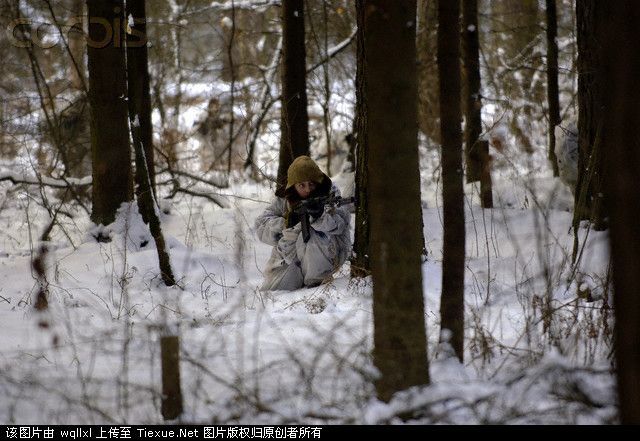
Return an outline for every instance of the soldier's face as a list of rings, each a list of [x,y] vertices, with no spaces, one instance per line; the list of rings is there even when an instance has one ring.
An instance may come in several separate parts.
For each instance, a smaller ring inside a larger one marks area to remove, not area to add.
[[[306,182],[295,183],[295,188],[298,194],[302,199],[306,199],[315,189],[316,187],[316,183],[311,181],[304,181]]]

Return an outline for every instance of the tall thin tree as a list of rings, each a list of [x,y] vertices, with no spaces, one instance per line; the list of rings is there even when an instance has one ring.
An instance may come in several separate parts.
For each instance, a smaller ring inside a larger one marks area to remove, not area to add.
[[[440,114],[442,149],[443,213],[444,234],[443,247],[443,269],[441,303],[440,311],[441,317],[441,327],[451,332],[450,342],[459,360],[463,361],[464,325],[464,294],[465,222],[462,159],[462,146],[460,96],[460,0],[438,1],[439,22],[438,37],[438,63],[440,83]]]
[[[465,128],[464,133],[467,183],[479,181],[481,176],[482,164],[478,143],[482,130],[481,112],[482,106],[480,91],[481,83],[479,59],[479,38],[477,0],[462,0],[462,16],[463,20],[462,35],[463,75]]]
[[[602,149],[608,153],[602,156],[608,170],[605,176],[608,206],[611,219],[611,254],[613,262],[613,277],[614,285],[616,370],[621,424],[640,424],[640,322],[640,300],[637,276],[640,272],[640,231],[637,227],[637,222],[640,217],[640,192],[637,182],[637,175],[640,168],[640,137],[637,132],[640,125],[640,113],[637,106],[640,101],[640,89],[637,84],[640,71],[640,53],[628,42],[640,40],[640,29],[637,25],[640,20],[640,4],[633,0],[622,0],[618,2],[606,2],[603,10],[598,11],[597,17],[602,29],[604,43],[601,48],[601,58],[603,69],[603,84],[607,84],[607,92],[604,96]]]
[[[373,280],[374,344],[373,361],[382,375],[376,383],[378,397],[387,402],[396,391],[429,382],[421,266],[421,237],[420,185],[417,140],[416,12],[416,0],[365,0],[364,50],[366,54],[364,68],[364,95],[367,116],[364,129],[369,147],[368,173],[371,233],[371,265]]]
[[[135,173],[136,187],[136,194],[144,221],[148,223],[154,209],[153,205],[148,206],[148,202],[153,200],[155,193],[155,181],[153,131],[151,116],[150,80],[148,64],[146,5],[145,0],[127,0],[126,7],[126,16],[130,17],[127,29],[127,45],[128,103],[130,116],[135,123],[137,121],[136,129],[143,149],[144,161],[148,176],[148,182],[141,182],[142,177],[139,173]],[[152,193],[152,197],[148,198],[142,192],[147,186]],[[143,165],[136,163],[136,167],[139,168]]]
[[[286,178],[288,167],[297,156],[309,154],[309,140],[306,83],[306,58],[304,12],[304,0],[282,0],[282,28],[283,38],[282,61],[281,133],[278,172],[278,187],[280,191],[286,184]]]
[[[436,144],[440,143],[439,103],[438,101],[439,89],[437,65],[437,0],[418,0],[418,33],[417,40],[418,62],[418,96],[419,128],[431,142]]]
[[[153,175],[150,170],[154,166],[152,157],[150,162],[147,156],[147,149],[153,149],[151,128],[151,112],[147,50],[145,0],[127,0],[127,17],[133,18],[133,23],[129,23],[127,42],[127,58],[129,97],[129,116],[135,156],[135,167],[136,194],[138,206],[144,220],[148,224],[156,245],[162,281],[168,286],[176,285],[158,214],[153,188]],[[148,124],[143,124],[143,119]]]
[[[366,102],[364,98],[365,88],[365,77],[363,72],[365,63],[364,22],[365,13],[364,0],[356,0],[357,31],[356,40],[357,49],[356,86],[355,151],[355,191],[357,199],[353,251],[351,262],[351,277],[364,277],[370,274],[369,240],[370,236],[370,226],[368,208],[369,203],[367,191],[368,187],[367,177],[368,149],[367,117]]]
[[[600,59],[602,38],[602,31],[599,27],[597,17],[606,2],[594,0],[576,0],[578,56],[578,136],[579,146],[578,169],[578,177],[575,194],[574,227],[577,227],[579,220],[590,219],[596,230],[606,229],[603,183],[602,150],[601,146],[602,136],[601,132],[603,115],[602,108],[604,85],[600,83],[598,72],[603,66]]]
[[[559,176],[559,170],[555,150],[555,128],[560,122],[559,92],[558,77],[558,54],[557,31],[557,11],[556,0],[546,0],[546,26],[547,48],[547,98],[548,104],[549,132],[548,159],[552,166],[554,176]]]
[[[90,18],[88,48],[89,86],[89,95],[91,111],[91,129],[93,192],[93,206],[91,218],[97,224],[110,224],[115,218],[116,211],[122,203],[132,200],[133,192],[128,122],[125,51],[123,28],[124,18],[124,5],[122,0],[92,0],[87,2],[88,14]]]

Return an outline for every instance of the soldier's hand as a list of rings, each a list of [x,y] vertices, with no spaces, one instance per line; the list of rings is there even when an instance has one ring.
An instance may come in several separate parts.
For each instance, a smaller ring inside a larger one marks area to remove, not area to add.
[[[311,217],[316,218],[320,217],[323,214],[324,210],[324,203],[321,201],[311,201],[308,206],[307,211]]]
[[[294,227],[284,229],[282,233],[282,240],[286,241],[287,242],[291,242],[296,241],[301,231],[299,224]]]
[[[307,206],[306,202],[302,201],[298,201],[292,205],[292,212],[298,215],[299,216],[304,215],[307,211]]]
[[[308,199],[299,202],[293,206],[293,212],[301,216],[301,215],[308,214],[312,217],[316,218],[322,215],[324,211],[324,199]]]

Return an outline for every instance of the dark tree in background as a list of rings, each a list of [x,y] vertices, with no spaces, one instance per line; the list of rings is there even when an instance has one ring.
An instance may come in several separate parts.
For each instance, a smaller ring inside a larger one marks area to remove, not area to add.
[[[467,183],[475,182],[480,180],[482,164],[478,143],[482,130],[481,112],[482,106],[480,91],[481,84],[480,79],[479,56],[479,35],[477,5],[477,0],[462,0],[462,15],[463,19],[462,38],[463,73],[465,129],[464,133]]]
[[[282,29],[283,37],[282,60],[281,134],[278,173],[278,186],[283,189],[286,184],[286,178],[288,167],[296,157],[309,154],[309,140],[306,83],[306,63],[304,9],[304,0],[282,0]]]
[[[637,277],[640,271],[640,231],[637,224],[640,214],[640,189],[638,185],[638,171],[640,167],[640,113],[637,108],[640,101],[640,89],[637,82],[640,77],[640,54],[635,45],[629,43],[640,41],[640,3],[633,0],[623,0],[616,2],[604,2],[604,8],[598,11],[597,18],[604,38],[600,53],[603,70],[602,82],[606,84],[607,93],[603,95],[603,113],[602,150],[607,153],[603,157],[607,172],[605,176],[608,208],[611,218],[611,254],[613,261],[614,298],[615,312],[615,340],[620,418],[622,424],[640,424],[640,320],[640,300]]]
[[[546,0],[546,26],[547,48],[547,94],[548,108],[549,130],[549,136],[548,159],[552,166],[554,176],[559,176],[559,172],[555,149],[556,142],[555,137],[555,128],[560,122],[558,75],[558,55],[557,32],[557,15],[556,0]]]
[[[441,328],[451,331],[451,344],[461,362],[463,358],[464,328],[464,294],[465,222],[462,159],[462,146],[460,96],[460,1],[456,0],[438,1],[439,22],[438,39],[438,60],[440,83],[440,114],[442,149],[443,211],[444,236],[443,241],[443,272],[441,302]]]
[[[131,119],[137,126],[131,128],[136,130],[143,148],[144,158],[136,153],[136,168],[146,167],[149,182],[140,182],[144,175],[136,172],[135,176],[136,184],[136,194],[144,221],[148,223],[154,209],[153,205],[149,205],[155,194],[155,181],[153,135],[151,116],[150,81],[148,67],[148,60],[145,0],[127,0],[126,8],[126,17],[133,17],[134,22],[130,32],[127,37],[128,101],[129,111]],[[143,193],[143,187],[153,192],[152,197],[147,197]]]
[[[353,255],[351,259],[351,277],[367,277],[370,273],[370,259],[369,252],[370,226],[368,210],[368,192],[367,166],[368,158],[367,115],[366,102],[364,98],[365,84],[365,77],[363,73],[365,62],[364,25],[365,17],[364,0],[356,0],[357,31],[356,40],[357,49],[356,88],[356,104],[355,127],[356,136],[355,175],[355,193],[357,197],[353,251]]]
[[[437,0],[418,0],[418,34],[417,38],[418,76],[418,96],[419,128],[432,142],[438,144],[440,140],[439,109],[439,87],[437,63]]]
[[[369,147],[368,173],[371,235],[371,265],[373,280],[374,342],[374,363],[382,376],[376,382],[377,395],[381,400],[388,401],[395,392],[429,382],[421,266],[421,237],[420,184],[417,137],[416,14],[416,1],[378,0],[365,0],[364,51],[366,55],[364,67],[364,95],[367,116],[364,129]]]
[[[574,227],[582,220],[589,219],[596,230],[602,230],[606,228],[604,221],[605,214],[604,209],[603,173],[602,160],[603,152],[602,147],[603,89],[598,73],[603,65],[600,59],[602,38],[602,31],[599,27],[597,18],[606,2],[594,0],[576,0],[578,59],[578,132],[579,144],[578,177],[575,194]]]
[[[123,28],[124,18],[124,3],[120,0],[92,0],[87,2],[89,16],[93,18],[89,28],[88,59],[89,73],[89,95],[91,111],[91,128],[93,195],[93,208],[91,218],[96,224],[106,225],[114,222],[116,211],[122,203],[132,200],[132,178],[128,122],[125,52]],[[116,23],[120,26],[108,27],[104,23]],[[114,30],[110,36],[108,30]]]

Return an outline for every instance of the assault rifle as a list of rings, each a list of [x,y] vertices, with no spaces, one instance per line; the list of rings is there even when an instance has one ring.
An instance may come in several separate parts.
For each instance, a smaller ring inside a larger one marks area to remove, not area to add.
[[[306,243],[310,240],[310,216],[317,218],[321,216],[326,206],[337,207],[357,202],[355,197],[344,198],[339,197],[334,194],[324,196],[319,196],[301,200],[294,206],[292,211],[299,216],[302,228],[303,241]]]

